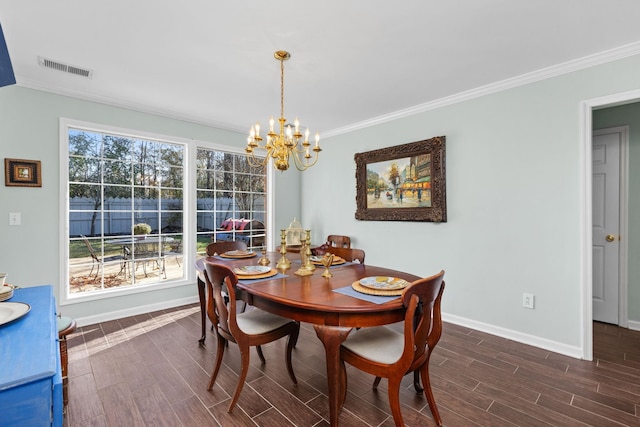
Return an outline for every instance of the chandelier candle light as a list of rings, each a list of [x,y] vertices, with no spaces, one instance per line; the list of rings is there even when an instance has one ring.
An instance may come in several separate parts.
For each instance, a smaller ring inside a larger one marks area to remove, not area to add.
[[[245,150],[249,163],[253,166],[263,166],[272,158],[276,169],[283,171],[289,169],[289,157],[293,158],[295,166],[299,171],[303,171],[312,166],[317,162],[321,149],[319,145],[319,133],[315,134],[315,144],[312,149],[308,139],[310,132],[308,127],[305,131],[304,140],[300,141],[303,135],[300,131],[300,126],[297,117],[293,125],[287,124],[284,115],[284,61],[291,57],[290,53],[285,51],[276,51],[273,56],[280,61],[281,75],[281,108],[279,121],[279,134],[275,133],[274,128],[275,123],[273,117],[269,120],[269,130],[266,136],[266,142],[264,146],[259,146],[263,139],[260,134],[260,124],[251,127]],[[266,156],[262,161],[254,156],[255,149],[266,150]],[[311,156],[310,151],[316,153]]]

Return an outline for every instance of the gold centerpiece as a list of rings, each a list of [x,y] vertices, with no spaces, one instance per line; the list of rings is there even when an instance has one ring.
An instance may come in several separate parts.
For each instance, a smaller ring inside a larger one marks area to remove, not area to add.
[[[329,278],[333,276],[331,272],[330,273],[329,268],[332,264],[334,259],[334,255],[328,252],[326,252],[322,258],[321,261],[322,265],[325,267],[325,271],[323,272],[322,277]]]

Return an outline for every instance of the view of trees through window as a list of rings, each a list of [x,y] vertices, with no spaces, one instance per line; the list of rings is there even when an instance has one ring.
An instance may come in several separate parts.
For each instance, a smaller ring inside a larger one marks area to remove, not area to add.
[[[266,171],[264,166],[256,167],[250,166],[245,155],[200,148],[197,151],[197,176],[196,180],[197,202],[197,254],[205,254],[206,244],[214,241],[229,240],[243,240],[249,248],[262,248],[266,242],[265,218],[266,214]]]
[[[73,128],[68,129],[68,208],[69,294],[94,292],[110,288],[148,284],[185,277],[182,255],[182,243],[184,224],[184,210],[183,199],[185,180],[184,162],[186,151],[184,144],[150,140]]]
[[[266,244],[266,167],[250,167],[244,154],[200,147],[194,144],[127,135],[127,131],[108,132],[90,125],[69,122],[67,126],[66,157],[68,172],[67,188],[68,198],[66,217],[68,261],[65,272],[68,279],[67,298],[73,298],[108,291],[180,281],[187,278],[187,262],[205,254],[207,243],[223,240],[242,240],[251,248],[261,249]],[[196,223],[195,247],[191,238],[187,249],[182,244],[185,231]],[[186,191],[195,192],[196,207],[185,202]],[[186,160],[195,152],[196,167],[186,171]]]

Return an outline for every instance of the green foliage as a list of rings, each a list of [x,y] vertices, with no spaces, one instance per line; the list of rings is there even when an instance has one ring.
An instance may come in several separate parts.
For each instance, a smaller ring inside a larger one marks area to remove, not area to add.
[[[133,230],[133,234],[136,235],[145,235],[151,233],[151,227],[149,224],[143,223],[139,223],[134,225]]]

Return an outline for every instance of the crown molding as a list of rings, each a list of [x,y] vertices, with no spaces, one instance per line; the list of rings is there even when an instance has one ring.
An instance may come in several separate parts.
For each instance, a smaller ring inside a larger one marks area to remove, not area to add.
[[[552,66],[490,84],[425,103],[376,117],[323,133],[324,138],[338,135],[399,119],[462,102],[540,81],[593,67],[640,54],[640,42],[636,42],[613,49]]]

